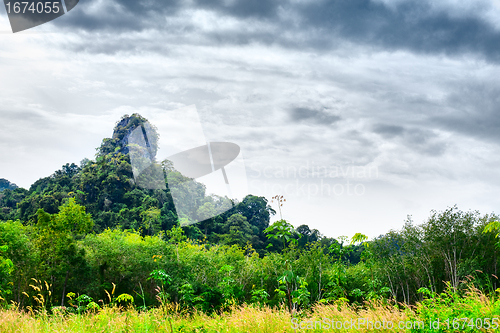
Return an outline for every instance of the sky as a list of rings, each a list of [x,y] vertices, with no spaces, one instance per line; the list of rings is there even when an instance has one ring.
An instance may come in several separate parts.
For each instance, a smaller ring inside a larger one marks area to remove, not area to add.
[[[0,8],[0,177],[26,188],[69,163],[78,163],[84,158],[92,158],[103,137],[110,137],[116,122],[125,114],[137,113],[157,118],[166,112],[195,106],[207,140],[232,142],[240,145],[250,193],[268,198],[283,194],[282,217],[294,225],[308,224],[330,238],[360,232],[373,237],[401,228],[409,215],[416,224],[425,222],[432,210],[441,211],[456,204],[460,210],[477,210],[484,214],[498,212],[500,181],[500,2],[481,0],[470,2],[450,0],[277,0],[253,1],[231,0],[83,0],[69,13],[43,25],[13,35],[4,7]],[[169,133],[162,133],[162,139],[168,140]]]

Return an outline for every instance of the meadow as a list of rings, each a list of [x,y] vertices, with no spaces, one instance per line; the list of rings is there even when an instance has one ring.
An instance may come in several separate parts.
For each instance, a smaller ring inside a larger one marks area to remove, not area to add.
[[[144,311],[128,306],[109,305],[99,309],[91,308],[77,313],[76,307],[54,309],[50,315],[44,307],[25,310],[13,307],[0,311],[0,332],[165,332],[261,332],[265,333],[306,331],[315,332],[331,331],[344,332],[495,332],[500,324],[500,301],[494,296],[489,297],[471,286],[464,295],[459,295],[450,288],[439,295],[430,295],[413,307],[382,300],[367,301],[363,304],[352,305],[344,301],[338,301],[331,304],[317,304],[308,309],[291,314],[285,306],[273,307],[246,304],[231,307],[225,311],[209,314],[199,311],[187,311],[172,303],[162,303],[159,307]]]

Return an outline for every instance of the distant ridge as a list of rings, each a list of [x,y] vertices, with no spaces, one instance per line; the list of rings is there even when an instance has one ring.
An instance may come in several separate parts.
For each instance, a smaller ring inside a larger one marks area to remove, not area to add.
[[[15,184],[10,182],[6,179],[4,178],[0,178],[0,192],[2,192],[4,190],[14,190],[19,187]]]
[[[6,189],[13,190],[17,188],[19,187],[15,184],[10,182],[6,179],[2,178],[0,178],[0,192]]]

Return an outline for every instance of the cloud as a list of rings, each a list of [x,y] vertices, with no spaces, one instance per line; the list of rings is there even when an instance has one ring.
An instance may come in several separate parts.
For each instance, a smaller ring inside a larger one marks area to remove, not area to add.
[[[446,143],[434,131],[426,128],[410,127],[405,127],[397,125],[381,124],[377,124],[373,126],[373,132],[380,135],[385,139],[393,143],[397,142],[400,146],[411,150],[416,153],[431,156],[439,156],[445,153],[446,149]]]
[[[454,87],[448,95],[446,99],[447,111],[436,115],[430,119],[434,126],[438,126],[458,134],[470,136],[474,138],[491,142],[498,143],[500,138],[500,85],[494,80],[478,77],[472,77],[467,81]]]
[[[273,19],[277,18],[279,6],[288,1],[268,0],[256,0],[252,1],[230,0],[231,1],[223,0],[195,0],[193,7],[197,8],[201,8],[218,12],[221,14],[243,18]]]
[[[180,8],[180,1],[174,0],[163,1],[157,0],[150,1],[144,0],[92,0],[90,1],[80,2],[77,7],[66,15],[53,22],[57,25],[68,27],[79,28],[86,31],[111,32],[118,34],[124,32],[139,31],[153,27],[157,28],[161,28],[165,17],[175,16]]]
[[[326,126],[334,124],[342,119],[340,116],[327,112],[323,109],[315,109],[303,107],[298,107],[292,109],[290,113],[291,119],[292,121],[302,123],[307,123],[317,125],[322,125]]]
[[[92,156],[101,139],[110,136],[115,122],[125,113],[165,112],[196,103],[207,140],[233,142],[239,144],[253,176],[267,167],[278,168],[372,166],[380,170],[377,180],[356,179],[367,188],[365,197],[325,197],[302,194],[301,183],[289,213],[301,223],[312,220],[308,212],[314,211],[321,229],[332,235],[359,232],[359,221],[368,221],[382,231],[390,220],[395,225],[409,213],[427,214],[430,209],[465,201],[471,208],[496,207],[491,194],[498,190],[500,86],[497,76],[498,64],[494,63],[496,44],[488,44],[498,33],[492,14],[499,11],[481,0],[479,6],[447,0],[437,3],[404,0],[342,1],[204,1],[162,2],[154,0],[150,3],[106,0],[89,0],[78,5],[74,10],[44,27],[48,30],[56,28],[62,33],[6,35],[1,47],[0,119],[5,128],[0,137],[1,154],[10,157],[1,161],[2,177],[27,187],[37,178],[49,175],[63,164]],[[259,195],[276,195],[270,179],[268,192],[252,193]],[[297,179],[306,185],[319,183],[322,179]],[[311,208],[314,201],[322,202],[321,206]]]
[[[405,129],[401,126],[394,125],[380,124],[376,124],[374,127],[373,131],[378,134],[382,135],[385,138],[391,138],[402,135]]]
[[[479,16],[480,12],[474,11],[457,16],[450,16],[446,9],[436,9],[427,1],[408,1],[400,2],[391,8],[382,3],[368,0],[341,0],[339,1],[324,1],[304,4],[300,6],[302,14],[302,27],[306,28],[315,27],[319,33],[333,35],[353,42],[392,50],[403,49],[419,53],[434,53],[455,54],[467,52],[472,53],[479,53],[492,60],[498,60],[500,48],[500,33],[494,27]]]
[[[126,35],[132,32],[161,31],[161,37],[151,33],[157,44],[166,42],[229,45],[247,45],[253,43],[261,43],[267,45],[279,45],[289,48],[324,52],[335,49],[347,42],[391,51],[406,50],[416,53],[453,55],[472,54],[497,63],[500,59],[500,24],[493,19],[500,14],[500,7],[483,0],[460,11],[458,5],[450,1],[437,5],[430,1],[331,0],[323,0],[311,2],[288,0],[251,1],[233,0],[198,0],[189,2],[152,0],[147,1],[115,0],[93,0],[80,3],[77,9],[55,21],[56,25],[79,29],[83,31],[97,33],[113,48],[123,50],[123,45],[118,41],[127,40]],[[136,52],[146,49],[162,51],[157,45],[138,40]],[[88,51],[99,52],[106,51],[99,48],[89,48]],[[125,43],[129,49],[135,50],[131,43]]]
[[[439,156],[445,153],[446,149],[446,143],[442,141],[436,133],[430,130],[424,129],[412,129],[406,131],[404,138],[404,144],[411,149],[413,149],[418,153],[430,156]]]

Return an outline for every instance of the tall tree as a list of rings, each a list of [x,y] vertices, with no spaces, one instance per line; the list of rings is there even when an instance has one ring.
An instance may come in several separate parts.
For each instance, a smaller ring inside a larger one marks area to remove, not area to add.
[[[61,306],[64,306],[64,302],[67,284],[71,273],[75,268],[84,261],[84,251],[78,248],[76,241],[92,229],[93,223],[90,214],[85,212],[85,207],[76,204],[74,198],[70,198],[60,209],[59,213],[51,215],[47,213],[42,209],[38,210],[37,214],[38,220],[36,227],[38,232],[36,243],[42,259],[41,271],[48,277],[53,288],[57,282],[61,285]],[[50,290],[54,295],[54,289]]]

